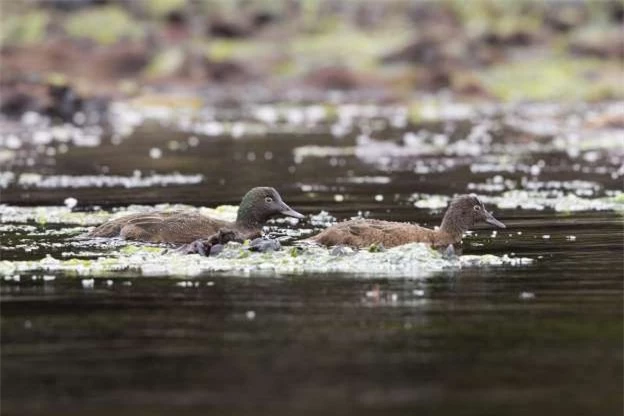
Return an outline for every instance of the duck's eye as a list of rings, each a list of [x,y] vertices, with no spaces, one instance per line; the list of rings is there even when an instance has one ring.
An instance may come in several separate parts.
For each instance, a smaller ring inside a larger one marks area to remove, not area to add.
[[[480,211],[481,209],[482,208],[478,205],[476,205],[472,208],[476,211]]]
[[[269,196],[267,196],[266,198],[265,196],[265,201],[266,203],[270,203],[273,202],[273,198]]]

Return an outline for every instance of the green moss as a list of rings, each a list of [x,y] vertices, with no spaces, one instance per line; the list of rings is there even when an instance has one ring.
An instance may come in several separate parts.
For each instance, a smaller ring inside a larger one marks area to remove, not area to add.
[[[304,66],[303,70],[320,65],[325,65],[329,63],[345,65],[362,70],[377,68],[380,62],[379,58],[390,51],[404,46],[409,40],[411,33],[407,30],[380,30],[372,32],[359,31],[348,27],[339,27],[335,30],[329,31],[318,34],[304,34],[293,39],[291,45],[291,52],[298,57],[296,61]]]
[[[69,84],[67,77],[64,74],[56,72],[52,72],[47,74],[47,76],[46,80],[49,85],[60,86],[65,86]]]
[[[47,26],[49,22],[49,17],[44,11],[34,10],[22,15],[13,15],[2,18],[0,26],[0,43],[17,44],[32,44],[40,42],[44,39]]]
[[[239,41],[225,40],[215,40],[208,45],[208,49],[207,54],[209,58],[215,61],[222,61],[230,59],[234,56],[236,49],[238,45],[243,43]]]
[[[286,60],[281,62],[273,68],[274,73],[279,76],[288,76],[292,75],[296,73],[296,65],[294,61],[292,60]]]
[[[488,91],[504,101],[534,100],[587,100],[621,96],[624,94],[624,87],[610,73],[617,70],[607,64],[598,60],[563,57],[553,59],[524,61],[504,64],[485,71],[478,75]]]
[[[119,268],[119,261],[117,258],[111,257],[109,258],[103,258],[98,260],[98,264],[101,265],[102,268],[106,270],[114,270],[115,268]]]
[[[273,45],[263,41],[254,39],[246,39],[242,40],[236,39],[212,39],[204,45],[205,54],[210,60],[220,62],[235,59],[239,59],[243,60],[266,57],[274,50]]]
[[[538,33],[542,25],[542,21],[540,16],[529,16],[505,15],[497,19],[492,22],[491,31],[501,36],[506,37],[518,32],[529,33]]]
[[[87,260],[73,258],[62,263],[71,266],[77,266],[90,267],[95,263],[91,260]]]
[[[46,212],[44,207],[44,209],[40,209],[38,210],[34,219],[37,224],[41,225],[45,225],[48,221],[48,217]]]
[[[125,255],[130,255],[138,253],[159,253],[163,251],[163,248],[159,247],[141,246],[128,245],[130,246],[121,247],[120,252]]]
[[[333,104],[326,103],[322,105],[324,109],[326,114],[326,118],[329,120],[336,120],[338,117],[338,109],[337,105]]]
[[[422,120],[423,119],[422,114],[422,106],[421,104],[417,102],[412,102],[408,107],[408,118],[411,123],[415,125],[418,125]]]
[[[90,39],[102,45],[110,45],[123,38],[135,39],[139,38],[143,35],[143,31],[140,25],[133,21],[130,15],[125,12],[122,8],[114,6],[85,10],[70,15],[65,24],[65,28],[68,34],[73,37]]]
[[[369,252],[374,253],[384,252],[385,250],[384,246],[382,244],[374,243],[370,245],[368,249]]]
[[[174,48],[170,49],[166,49],[159,53],[153,58],[145,69],[145,73],[147,76],[154,77],[165,76],[170,75],[180,68],[184,60],[184,52],[178,48]]]
[[[158,17],[162,17],[171,12],[177,10],[183,9],[186,4],[186,0],[145,0],[145,7],[148,13],[153,16]]]
[[[460,0],[443,0],[446,5],[457,14],[461,22],[465,25],[469,32],[482,32],[486,30],[501,34],[518,29],[532,30],[537,29],[541,26],[543,13],[543,6],[540,1],[530,0],[472,0],[468,1]]]

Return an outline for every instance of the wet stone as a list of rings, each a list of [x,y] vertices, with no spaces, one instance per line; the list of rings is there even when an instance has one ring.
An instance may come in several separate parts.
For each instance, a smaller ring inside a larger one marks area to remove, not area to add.
[[[347,246],[342,245],[338,245],[332,248],[331,247],[329,254],[332,256],[347,256],[355,254],[355,251],[351,248]]]
[[[224,249],[224,245],[222,244],[216,244],[211,247],[209,252],[210,256],[214,256],[220,254]]]
[[[443,250],[443,258],[449,260],[455,259],[457,258],[457,254],[455,249],[453,245],[452,244],[448,246]]]
[[[249,250],[257,252],[269,252],[278,251],[281,249],[281,245],[278,240],[262,238],[256,238],[250,242]]]

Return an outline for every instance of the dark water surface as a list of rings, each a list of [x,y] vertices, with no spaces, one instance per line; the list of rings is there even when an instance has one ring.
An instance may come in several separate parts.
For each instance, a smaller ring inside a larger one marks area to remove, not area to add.
[[[511,254],[535,259],[531,266],[471,268],[435,274],[426,279],[393,279],[377,276],[314,275],[267,277],[205,275],[193,279],[199,287],[179,287],[177,278],[119,277],[111,284],[97,278],[93,288],[83,288],[80,279],[60,274],[52,281],[33,280],[23,273],[20,282],[2,281],[2,373],[2,414],[255,414],[278,415],[306,414],[549,415],[618,415],[623,410],[623,231],[621,215],[611,211],[566,213],[516,209],[496,211],[496,215],[510,227],[495,238],[484,228],[464,240],[464,254]],[[325,209],[341,219],[369,209],[372,217],[439,224],[440,213],[415,208],[408,200],[413,192],[448,195],[467,191],[467,182],[484,182],[490,174],[472,174],[467,163],[443,172],[416,176],[411,168],[381,169],[354,157],[320,158],[293,163],[292,148],[305,144],[336,145],[332,136],[288,135],[242,140],[204,138],[194,150],[150,159],[149,148],[169,140],[186,140],[189,134],[147,129],[116,147],[107,142],[96,148],[74,148],[37,168],[40,173],[94,175],[107,165],[109,174],[131,175],[133,170],[203,174],[206,180],[200,185],[159,188],[119,189],[24,189],[13,187],[3,191],[3,202],[18,205],[60,205],[66,196],[77,197],[81,206],[101,205],[106,207],[138,203],[178,202],[208,206],[236,202],[253,185],[275,185],[290,205],[307,215]],[[597,181],[606,189],[618,189],[620,182],[607,176],[574,173],[565,154],[531,154],[526,161],[546,160],[541,179]],[[383,175],[391,179],[385,184],[344,182],[340,178]],[[15,259],[44,255],[11,252]],[[314,186],[315,191],[302,191],[301,184]],[[335,202],[334,194],[345,195],[344,202]],[[11,236],[0,236],[4,245]],[[383,202],[372,198],[381,193]]]

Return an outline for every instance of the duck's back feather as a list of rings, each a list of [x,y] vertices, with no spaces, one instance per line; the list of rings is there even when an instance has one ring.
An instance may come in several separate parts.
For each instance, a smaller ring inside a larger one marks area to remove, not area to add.
[[[88,234],[93,237],[121,237],[125,239],[157,243],[175,243],[180,244],[189,243],[201,238],[205,238],[215,233],[220,229],[232,227],[233,223],[207,217],[196,212],[190,211],[177,211],[165,212],[155,211],[157,212],[132,214],[109,221],[97,227]]]
[[[327,246],[344,245],[355,247],[367,247],[373,244],[382,244],[387,248],[415,242],[421,242],[433,245],[442,245],[454,243],[451,237],[439,232],[412,224],[369,219],[357,219],[335,224],[308,240]]]

